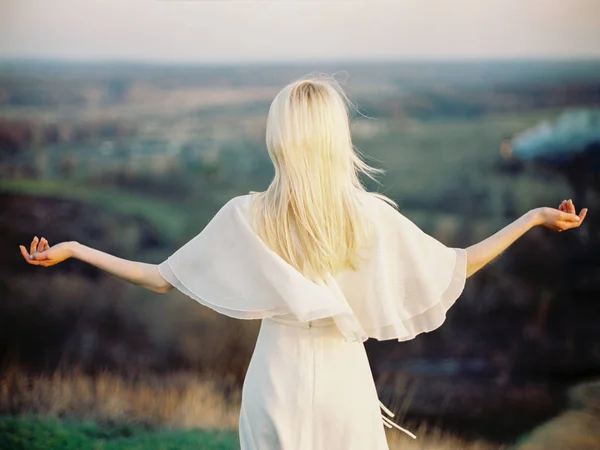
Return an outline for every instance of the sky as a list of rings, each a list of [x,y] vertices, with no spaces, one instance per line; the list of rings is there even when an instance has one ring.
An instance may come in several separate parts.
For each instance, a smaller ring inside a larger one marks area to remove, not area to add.
[[[85,60],[117,60],[177,63],[214,63],[361,60],[437,59],[562,58],[600,58],[600,0],[0,0],[0,58],[31,58]]]

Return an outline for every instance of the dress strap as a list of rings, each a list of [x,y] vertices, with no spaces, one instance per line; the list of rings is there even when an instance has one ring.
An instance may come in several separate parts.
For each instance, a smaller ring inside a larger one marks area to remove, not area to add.
[[[394,427],[404,432],[410,436],[414,439],[416,439],[416,435],[415,435],[409,431],[401,427],[383,414],[382,415],[383,422],[386,427],[390,428]],[[387,414],[391,417],[394,417],[394,415],[379,399],[380,408]]]

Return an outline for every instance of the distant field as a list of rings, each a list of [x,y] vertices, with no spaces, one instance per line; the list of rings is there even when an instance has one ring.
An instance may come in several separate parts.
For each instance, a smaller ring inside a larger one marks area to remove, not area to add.
[[[418,121],[407,119],[383,119],[374,121],[384,131],[367,137],[358,136],[354,141],[371,163],[386,170],[380,189],[400,202],[402,206],[410,210],[420,209],[449,213],[469,214],[478,217],[502,216],[507,201],[511,202],[517,211],[524,213],[528,209],[548,202],[561,201],[569,192],[570,188],[560,177],[543,172],[525,171],[515,175],[504,173],[499,169],[504,163],[499,153],[500,143],[512,135],[544,120],[552,119],[559,113],[556,109],[492,115],[474,119],[449,119],[430,121]]]
[[[121,190],[113,188],[104,188],[92,187],[63,180],[23,179],[15,180],[0,180],[0,190],[30,194],[42,197],[55,197],[76,200],[96,205],[119,214],[128,214],[135,215],[147,220],[156,227],[157,231],[169,239],[175,239],[180,236],[186,225],[186,215],[184,210],[168,203],[159,201],[153,198],[145,198],[139,195],[130,194]]]
[[[381,191],[398,201],[402,211],[430,232],[436,232],[442,222],[451,221],[455,230],[466,220],[477,221],[482,234],[497,229],[507,221],[506,215],[521,214],[534,207],[557,204],[570,195],[570,188],[560,177],[546,173],[527,171],[514,175],[503,173],[499,168],[503,163],[498,151],[502,140],[541,121],[554,118],[560,111],[553,109],[493,115],[470,119],[445,119],[426,121],[399,118],[361,119],[354,129],[354,143],[365,154],[369,164],[386,169],[379,186],[367,179],[369,189]],[[203,193],[202,207],[197,209],[198,200],[191,191],[186,199],[176,195],[168,199],[158,199],[144,192],[142,180],[137,194],[124,187],[95,187],[63,178],[0,180],[0,189],[43,196],[54,196],[88,202],[118,213],[133,214],[144,218],[169,240],[175,240],[191,233],[188,223],[197,231],[206,224],[214,210],[232,196],[267,187],[272,175],[265,149],[257,143],[244,141],[233,128],[229,136],[216,144],[217,157],[215,166],[221,177],[220,181],[200,180],[201,175],[192,169],[198,154],[212,150],[198,143],[196,151],[176,156],[182,170],[173,174],[174,181],[187,180],[189,186],[204,184],[197,191]],[[82,165],[82,171],[91,166],[102,168],[104,163],[108,172],[115,158],[95,158]],[[164,143],[145,150],[143,158],[152,158],[153,154],[163,152]],[[223,126],[217,117],[203,116],[202,120],[217,127]],[[248,118],[257,117],[257,110],[248,111]]]

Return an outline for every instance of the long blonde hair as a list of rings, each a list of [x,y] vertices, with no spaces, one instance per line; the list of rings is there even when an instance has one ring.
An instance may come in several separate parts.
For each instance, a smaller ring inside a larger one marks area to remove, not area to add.
[[[358,268],[358,252],[370,233],[368,219],[360,210],[360,193],[367,193],[358,176],[362,173],[373,179],[375,174],[383,171],[370,166],[362,160],[351,139],[349,109],[353,105],[335,78],[325,75],[308,75],[284,87],[273,100],[267,118],[266,145],[275,169],[275,177],[265,192],[255,193],[252,205],[255,228],[265,243],[282,258],[312,280],[321,279],[328,274],[334,275],[346,268]],[[381,198],[396,207],[393,201],[379,193],[368,193]]]

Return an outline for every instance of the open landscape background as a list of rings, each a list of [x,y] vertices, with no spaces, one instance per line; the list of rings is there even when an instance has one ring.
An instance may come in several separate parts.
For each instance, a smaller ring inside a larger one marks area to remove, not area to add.
[[[202,230],[217,210],[233,196],[265,189],[274,174],[263,142],[269,102],[286,83],[311,72],[334,74],[360,109],[353,117],[352,138],[370,164],[387,170],[379,185],[365,179],[366,184],[398,201],[401,212],[445,244],[462,248],[485,238],[529,210],[541,206],[557,207],[564,198],[591,209],[586,223],[576,231],[560,234],[535,228],[480,273],[473,276],[442,327],[406,343],[367,341],[367,349],[382,401],[395,412],[398,424],[423,430],[430,448],[499,448],[519,442],[524,448],[543,448],[549,432],[576,443],[553,448],[597,448],[600,363],[600,266],[598,214],[598,177],[592,164],[582,165],[576,190],[568,163],[551,165],[520,159],[501,149],[516,135],[571,110],[596,111],[600,106],[600,61],[519,61],[194,65],[3,60],[0,64],[0,380],[0,448],[87,448],[93,440],[109,448],[151,448],[159,442],[187,449],[206,439],[205,448],[235,448],[239,391],[254,346],[259,323],[222,317],[180,293],[154,295],[75,260],[50,268],[31,267],[23,261],[17,245],[29,245],[33,236],[46,237],[51,245],[71,239],[129,260],[158,263]],[[42,434],[37,447],[22,436]],[[391,433],[402,449],[412,443]],[[72,422],[46,422],[38,417],[54,417]],[[206,434],[195,429],[233,430]],[[69,437],[52,447],[56,435]]]

